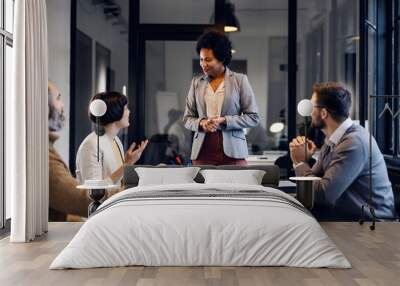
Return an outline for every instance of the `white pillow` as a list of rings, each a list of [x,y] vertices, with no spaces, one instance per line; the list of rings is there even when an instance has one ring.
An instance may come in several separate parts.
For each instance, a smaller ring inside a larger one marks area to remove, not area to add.
[[[199,172],[200,168],[196,167],[172,168],[154,168],[138,167],[134,169],[138,175],[139,179],[138,186],[161,185],[170,184],[174,184],[195,183],[194,179]]]
[[[232,183],[239,184],[258,185],[262,185],[262,180],[266,172],[261,170],[203,170],[199,173],[201,173],[205,180],[205,184],[212,183]]]

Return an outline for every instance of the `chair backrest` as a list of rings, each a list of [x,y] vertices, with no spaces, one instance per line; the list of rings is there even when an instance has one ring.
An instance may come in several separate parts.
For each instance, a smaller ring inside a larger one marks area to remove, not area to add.
[[[262,180],[262,185],[264,186],[277,188],[279,184],[280,174],[280,170],[278,166],[272,165],[253,165],[247,166],[227,165],[215,166],[207,165],[202,166],[195,166],[201,168],[202,170],[207,169],[232,170],[262,170],[266,172]],[[186,166],[170,165],[161,165],[157,166],[145,165],[135,165],[131,166],[124,167],[124,187],[125,189],[138,186],[139,178],[134,168],[140,167],[155,168],[181,168]],[[195,179],[196,183],[204,183],[204,179],[199,172]]]

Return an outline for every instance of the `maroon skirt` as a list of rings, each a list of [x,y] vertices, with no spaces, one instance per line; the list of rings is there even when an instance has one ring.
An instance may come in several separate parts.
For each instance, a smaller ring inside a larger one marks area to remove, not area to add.
[[[193,165],[247,165],[247,161],[244,159],[237,159],[226,156],[223,149],[223,138],[222,131],[219,131],[211,133],[206,133],[204,141],[197,159],[192,161]]]

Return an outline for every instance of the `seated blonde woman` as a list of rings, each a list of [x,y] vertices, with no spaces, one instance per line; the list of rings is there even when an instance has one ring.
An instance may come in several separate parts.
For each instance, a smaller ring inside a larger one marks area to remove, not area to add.
[[[76,173],[78,181],[82,184],[87,180],[101,178],[108,181],[111,186],[111,184],[121,186],[122,182],[123,172],[124,165],[132,165],[140,159],[141,155],[147,144],[147,140],[143,142],[136,148],[134,142],[124,155],[123,145],[117,135],[120,130],[129,126],[129,117],[130,113],[126,96],[118,92],[104,92],[94,95],[90,102],[97,99],[103,100],[106,104],[107,110],[105,114],[99,118],[99,123],[104,131],[100,133],[99,144],[99,163],[97,156],[97,135],[94,131],[86,137],[81,144],[78,150],[76,160]],[[96,123],[96,118],[90,113],[90,120]],[[112,193],[116,192],[113,189]]]

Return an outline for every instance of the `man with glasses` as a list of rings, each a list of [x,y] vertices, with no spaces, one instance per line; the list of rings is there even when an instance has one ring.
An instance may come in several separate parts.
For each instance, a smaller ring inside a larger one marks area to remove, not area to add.
[[[356,220],[360,218],[362,206],[368,204],[369,192],[369,134],[363,127],[353,122],[349,116],[351,105],[351,93],[340,83],[323,83],[313,85],[313,92],[311,100],[313,104],[312,119],[312,127],[321,129],[326,138],[318,159],[312,168],[307,164],[307,160],[316,152],[316,145],[310,140],[305,141],[304,137],[296,137],[290,144],[290,153],[297,176],[319,176],[322,180],[314,182],[315,198],[315,206],[312,211],[319,220]],[[388,176],[386,165],[383,157],[375,140],[373,138],[372,143],[372,205],[375,209],[376,217],[380,219],[390,219],[395,216],[393,192]],[[371,214],[366,207],[366,217],[372,219]],[[306,154],[304,144],[308,145]]]

